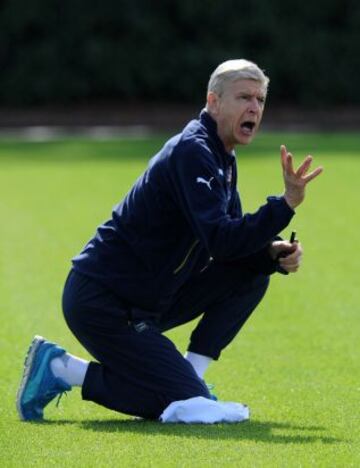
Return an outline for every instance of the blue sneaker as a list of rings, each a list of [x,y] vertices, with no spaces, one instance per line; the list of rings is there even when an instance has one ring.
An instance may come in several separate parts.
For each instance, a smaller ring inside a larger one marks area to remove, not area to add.
[[[54,376],[51,370],[50,365],[51,360],[64,354],[65,350],[57,345],[46,340],[40,336],[35,336],[30,346],[25,360],[23,376],[17,393],[16,404],[18,413],[21,419],[25,421],[34,420],[43,420],[43,410],[48,403],[58,395],[61,396],[64,392],[72,390],[70,386],[62,380]]]

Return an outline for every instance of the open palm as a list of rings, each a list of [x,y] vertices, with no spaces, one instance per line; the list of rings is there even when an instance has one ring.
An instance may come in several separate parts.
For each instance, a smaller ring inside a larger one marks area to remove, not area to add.
[[[313,170],[312,172],[308,173],[313,159],[311,155],[307,156],[297,170],[294,169],[293,158],[292,154],[288,152],[285,145],[281,145],[281,161],[285,186],[285,190],[284,197],[289,206],[294,209],[301,204],[305,197],[305,191],[306,185],[320,174],[324,170],[320,166]]]

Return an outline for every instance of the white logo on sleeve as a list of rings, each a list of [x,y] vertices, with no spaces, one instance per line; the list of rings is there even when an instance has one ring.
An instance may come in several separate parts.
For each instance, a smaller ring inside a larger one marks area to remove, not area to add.
[[[211,182],[214,178],[215,177],[211,177],[208,181],[201,177],[197,177],[196,182],[198,183],[202,183],[208,186],[208,187],[211,191],[212,189],[210,184]]]

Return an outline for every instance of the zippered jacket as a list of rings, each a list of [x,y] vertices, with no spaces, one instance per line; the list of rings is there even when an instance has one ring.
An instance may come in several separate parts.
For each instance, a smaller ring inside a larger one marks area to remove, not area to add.
[[[73,260],[73,269],[96,279],[126,301],[132,308],[147,311],[155,316],[161,314],[171,302],[173,295],[194,275],[200,274],[212,261],[238,263],[259,273],[270,274],[279,266],[268,255],[268,245],[289,223],[294,213],[283,197],[272,196],[253,214],[243,214],[239,195],[237,191],[237,172],[235,156],[226,152],[223,144],[218,136],[216,123],[204,109],[197,120],[190,121],[183,131],[166,142],[162,149],[150,161],[148,167],[125,197],[113,210],[111,219],[99,226],[95,235]]]

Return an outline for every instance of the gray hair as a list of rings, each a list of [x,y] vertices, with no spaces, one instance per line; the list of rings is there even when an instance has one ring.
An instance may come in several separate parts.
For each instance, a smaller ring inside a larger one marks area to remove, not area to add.
[[[221,96],[227,83],[236,81],[240,79],[248,79],[260,82],[264,87],[267,90],[269,79],[259,67],[253,62],[243,59],[238,59],[234,60],[229,60],[222,63],[217,67],[211,75],[209,80],[207,92],[211,92],[215,93],[219,96]]]

